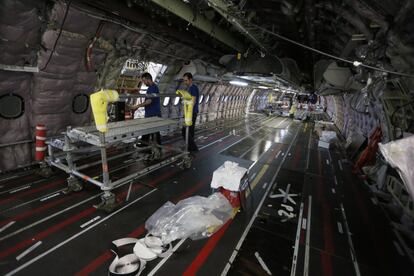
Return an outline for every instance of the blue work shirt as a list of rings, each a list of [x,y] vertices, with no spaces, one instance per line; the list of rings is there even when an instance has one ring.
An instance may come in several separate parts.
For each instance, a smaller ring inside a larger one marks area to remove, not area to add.
[[[199,92],[198,87],[194,84],[193,84],[189,87],[188,91],[192,96],[196,97],[193,109],[193,114],[199,112]]]
[[[151,104],[145,106],[145,117],[152,117],[157,116],[161,117],[160,100],[159,96],[155,98],[150,98],[151,100]],[[159,92],[158,86],[156,84],[152,84],[152,85],[148,87],[146,94],[158,94]]]

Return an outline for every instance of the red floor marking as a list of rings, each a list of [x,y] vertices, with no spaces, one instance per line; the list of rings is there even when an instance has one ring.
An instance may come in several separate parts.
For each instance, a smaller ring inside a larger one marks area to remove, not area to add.
[[[2,188],[11,188],[15,185],[18,184],[18,185],[22,184],[22,181],[30,181],[34,182],[42,179],[39,175],[32,173],[34,174],[30,174],[23,176],[19,177],[8,180],[6,180],[3,182],[4,187]],[[32,183],[27,183],[30,184]],[[27,178],[29,179],[26,179]]]
[[[51,227],[46,230],[39,233],[34,236],[19,243],[0,252],[0,260],[34,243],[39,240],[41,240],[46,237],[79,220],[84,217],[90,215],[96,211],[95,207],[91,207]],[[12,200],[16,197],[24,196],[30,194],[52,187],[64,181],[63,180],[59,180],[46,185],[42,186],[38,188],[22,193],[7,199],[3,199],[0,203],[7,202]],[[198,189],[205,184],[205,180],[203,180],[183,194],[179,197],[174,200],[179,201],[180,199],[185,198],[194,193]],[[176,172],[171,171],[164,174],[159,177],[151,182],[150,185],[170,176]],[[125,195],[128,191],[123,191],[118,197]],[[142,224],[139,228],[144,227]],[[142,231],[137,229],[134,231]]]
[[[319,175],[322,175],[322,165],[320,152],[319,150],[317,154],[318,164],[318,171]]]
[[[20,198],[28,195],[33,194],[40,191],[51,188],[60,184],[64,182],[65,181],[61,179],[45,185],[32,189],[20,192],[16,192],[16,194],[13,194],[13,196],[6,198],[0,200],[0,204],[4,204],[9,202]]]
[[[93,207],[90,208],[75,216],[36,235],[34,240],[30,239],[19,243],[12,247],[0,253],[0,259],[11,254],[24,247],[30,245],[40,238],[36,238],[38,235],[42,238],[48,235],[81,218],[74,219],[77,217],[87,211],[90,210],[96,211],[97,210]],[[85,275],[95,270],[104,263],[109,260],[112,255],[109,250],[94,260],[83,269],[75,275]],[[198,183],[193,187],[172,201],[176,202],[193,194],[197,190],[205,184],[206,180],[204,179]],[[165,173],[156,179],[150,182],[149,186],[153,186],[153,184],[166,178],[176,173],[178,171],[169,171],[171,172]],[[140,225],[138,228],[133,231],[130,235],[134,235],[139,236],[140,233],[143,234],[145,229],[144,230],[144,225]],[[50,230],[65,223],[67,223],[58,229],[52,231]],[[128,193],[125,191],[117,196],[120,197]],[[201,158],[201,155],[196,156]],[[49,234],[44,234],[45,232]],[[45,236],[40,235],[42,234]]]
[[[114,255],[109,249],[102,254],[98,257],[96,258],[81,270],[75,274],[75,276],[79,276],[88,275],[94,271],[112,258]],[[131,238],[136,238],[144,234],[145,230],[144,224],[142,224],[127,236]]]
[[[179,201],[192,195],[193,194],[204,185],[205,185],[206,181],[204,178],[203,180],[199,181],[196,185],[185,192],[178,197],[171,201],[175,203]]]
[[[318,202],[322,202],[323,198],[324,181],[322,176],[316,176],[317,180],[316,188],[317,188],[316,192],[317,200]]]
[[[48,203],[35,209],[22,213],[13,217],[0,222],[0,227],[12,221],[22,220],[23,219],[40,212],[44,211],[73,198],[73,197],[66,195],[64,197],[54,201]],[[169,172],[164,174],[149,183],[150,186],[153,186],[153,184],[166,178],[170,176],[175,172],[171,171]],[[122,191],[117,197],[119,198],[125,195],[126,196],[127,195],[127,191]],[[132,187],[131,191],[135,191],[142,186],[138,186],[133,188]],[[74,193],[73,196],[76,197],[82,195],[81,193]]]
[[[85,267],[75,274],[77,276],[81,276],[90,274],[101,266],[108,261],[114,256],[111,252],[111,251],[108,250],[96,258],[87,265]],[[178,197],[171,201],[176,202],[177,202],[183,198],[187,197],[195,193],[195,191],[204,185],[206,181],[204,180],[198,183],[193,187]],[[128,235],[128,237],[136,238],[144,234],[145,232],[145,224],[141,224],[141,225]]]
[[[305,230],[301,229],[300,234],[300,238],[299,243],[302,245],[306,244],[305,243]]]
[[[329,276],[333,275],[332,269],[331,256],[324,252],[321,252],[321,261],[322,265],[323,273],[324,276]]]
[[[46,204],[35,209],[29,210],[27,211],[10,218],[0,222],[0,227],[12,221],[16,221],[21,220],[35,214],[39,213],[64,202],[69,200],[73,198],[74,197],[69,196],[65,196],[57,200],[53,201],[52,201]],[[74,194],[74,196],[78,196],[82,194],[79,193],[78,194]]]
[[[351,186],[355,196],[356,196],[356,201],[359,210],[364,222],[368,225],[370,221],[368,213],[366,204],[364,204],[363,196],[362,195],[361,190],[360,192],[361,187],[357,187],[357,181],[356,181],[350,177],[348,177],[348,179],[352,184]]]
[[[94,271],[112,258],[115,255],[109,250],[107,250],[101,255],[95,259],[86,266],[81,270],[75,274],[73,275],[77,276],[81,276],[88,275]]]
[[[183,275],[186,276],[196,275],[196,274],[199,269],[204,263],[210,254],[214,249],[219,241],[222,237],[228,228],[232,221],[232,219],[230,219],[227,223],[222,226],[214,235],[209,238],[207,242],[193,261],[187,268]]]
[[[13,246],[6,249],[0,252],[0,260],[24,248],[33,244],[38,241],[39,241],[52,234],[77,221],[81,219],[90,215],[96,211],[95,207],[91,207],[57,224],[52,226],[46,230],[42,231],[31,238],[25,240],[18,243]]]
[[[87,216],[92,214],[98,210],[94,207],[91,207],[57,224],[52,226],[46,230],[41,232],[37,234],[32,238],[23,241],[1,252],[0,253],[0,259],[1,259],[23,248],[32,244],[37,241],[41,240],[46,237],[79,220]],[[117,198],[118,199],[128,193],[124,191],[118,195]],[[135,190],[142,188],[142,186],[132,188]]]
[[[298,147],[295,152],[294,158],[291,163],[291,166],[290,167],[294,169],[297,168],[300,160],[301,153],[301,149],[302,148]]]
[[[177,170],[173,169],[175,170],[173,170],[166,172],[155,179],[149,182],[148,185],[152,187],[156,187],[154,185],[163,180],[165,180],[165,179],[170,177],[176,173],[177,173]]]
[[[334,254],[334,248],[333,237],[331,212],[330,207],[328,203],[324,203],[323,206],[323,224],[324,242],[325,252],[332,255]]]

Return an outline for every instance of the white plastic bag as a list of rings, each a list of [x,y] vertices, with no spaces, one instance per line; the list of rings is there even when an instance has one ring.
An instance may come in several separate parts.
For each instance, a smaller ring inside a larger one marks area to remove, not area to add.
[[[321,135],[319,140],[329,143],[330,143],[337,139],[337,136],[335,131],[323,131],[322,130]]]
[[[225,197],[219,193],[215,193],[207,198],[199,196],[195,196],[182,200],[175,205],[169,201],[155,212],[146,222],[145,226],[151,235],[161,237],[163,244],[167,244],[175,240],[189,237],[194,240],[209,237],[233,215],[233,208]]]
[[[414,136],[410,136],[405,138],[397,140],[384,144],[379,143],[379,148],[384,157],[389,164],[393,167],[397,169],[410,195],[414,198],[414,140]]]
[[[226,161],[224,164],[214,171],[211,184],[211,188],[217,188],[222,187],[230,191],[239,191],[241,181],[243,177],[247,172],[247,169],[240,166],[237,162]]]

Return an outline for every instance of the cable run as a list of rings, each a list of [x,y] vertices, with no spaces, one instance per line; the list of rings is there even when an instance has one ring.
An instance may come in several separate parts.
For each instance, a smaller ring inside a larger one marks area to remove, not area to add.
[[[390,74],[397,75],[405,77],[414,78],[414,75],[410,74],[402,73],[381,68],[365,64],[359,61],[353,61],[336,56],[322,51],[306,45],[293,40],[274,32],[267,29],[256,24],[250,22],[243,18],[239,18],[235,16],[230,14],[225,10],[220,7],[209,1],[209,5],[214,5],[215,8],[220,10],[228,16],[233,18],[244,22],[248,24],[248,27],[254,27],[266,33],[270,34],[288,42],[317,53],[343,62],[351,64],[356,67],[360,66],[363,67],[374,70],[379,71]]]

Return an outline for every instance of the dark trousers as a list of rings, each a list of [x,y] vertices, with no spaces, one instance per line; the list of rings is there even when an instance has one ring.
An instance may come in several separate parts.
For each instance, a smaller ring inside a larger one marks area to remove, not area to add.
[[[147,134],[142,136],[141,139],[143,141],[149,144],[150,140],[157,143],[159,145],[161,145],[161,137],[160,132],[156,132],[156,133]],[[151,117],[153,116],[147,116],[146,114],[145,118]],[[161,115],[159,115],[155,117],[161,117]]]
[[[192,126],[189,127],[189,139],[188,150],[191,151],[198,151],[198,148],[194,141],[195,131],[195,126],[197,115],[197,113],[193,113],[192,122]],[[182,135],[185,142],[185,140],[186,126],[185,128],[185,125],[182,129]]]
[[[147,134],[142,136],[141,140],[147,143],[151,140],[155,142],[159,145],[161,145],[161,139],[160,132],[156,132],[156,133]]]

